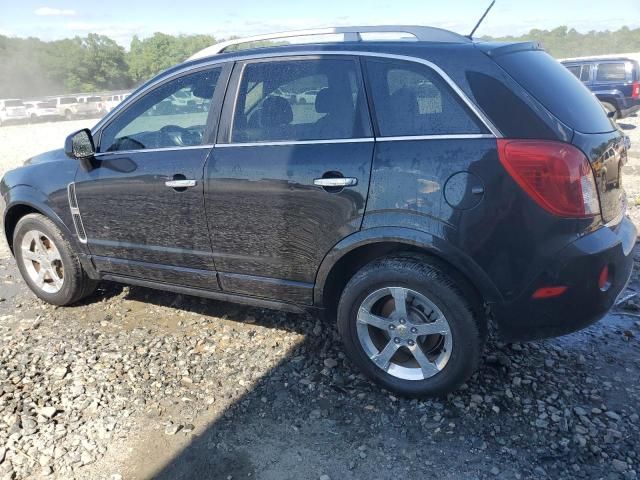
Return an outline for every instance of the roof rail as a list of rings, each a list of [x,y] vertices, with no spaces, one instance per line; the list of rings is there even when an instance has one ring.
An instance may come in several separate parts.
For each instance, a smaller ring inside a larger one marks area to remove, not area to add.
[[[249,43],[280,40],[297,37],[311,37],[316,36],[342,34],[344,42],[354,42],[363,41],[362,34],[389,33],[404,34],[411,38],[402,38],[402,40],[453,43],[468,43],[472,40],[459,34],[446,30],[434,27],[397,25],[385,25],[383,26],[353,26],[291,31],[253,36],[225,41],[206,48],[192,55],[188,60],[194,60],[222,53],[231,47]]]

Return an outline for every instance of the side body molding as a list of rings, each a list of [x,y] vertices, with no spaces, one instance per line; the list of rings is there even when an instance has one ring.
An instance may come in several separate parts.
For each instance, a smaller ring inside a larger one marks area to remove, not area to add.
[[[468,278],[471,283],[478,289],[487,302],[496,302],[502,299],[501,294],[487,275],[473,260],[447,242],[432,234],[427,232],[404,227],[375,227],[368,229],[362,230],[347,237],[337,244],[325,257],[317,273],[314,291],[314,305],[319,306],[323,305],[326,283],[332,269],[341,259],[358,248],[386,243],[396,243],[420,249],[448,263]]]

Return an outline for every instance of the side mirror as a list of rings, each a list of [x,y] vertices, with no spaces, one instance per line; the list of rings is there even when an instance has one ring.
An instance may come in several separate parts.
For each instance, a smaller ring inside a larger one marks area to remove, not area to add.
[[[92,135],[90,129],[82,129],[68,136],[65,142],[65,154],[71,158],[81,160],[92,158],[95,154],[95,147]]]

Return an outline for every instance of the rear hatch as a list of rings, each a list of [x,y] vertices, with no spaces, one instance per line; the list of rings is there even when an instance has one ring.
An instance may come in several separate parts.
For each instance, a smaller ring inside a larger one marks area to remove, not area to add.
[[[49,114],[54,115],[58,113],[57,110],[55,102],[42,102],[38,103],[36,108],[37,108],[40,114]]]
[[[21,100],[9,100],[5,102],[5,106],[6,112],[8,117],[24,117],[26,114],[26,108]]]
[[[491,50],[487,52],[497,64],[501,67],[524,88],[558,120],[574,131],[572,143],[582,151],[590,161],[598,189],[603,220],[607,222],[614,222],[621,219],[626,207],[624,192],[622,188],[622,166],[626,163],[627,155],[624,135],[607,116],[599,101],[568,69],[534,44],[519,44]]]

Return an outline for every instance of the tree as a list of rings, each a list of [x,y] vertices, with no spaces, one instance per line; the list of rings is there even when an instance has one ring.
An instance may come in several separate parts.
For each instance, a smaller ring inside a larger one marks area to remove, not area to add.
[[[185,60],[195,52],[216,43],[215,38],[209,35],[173,36],[157,32],[152,37],[141,40],[136,36],[133,37],[128,58],[129,71],[134,82],[141,83],[159,72]]]

